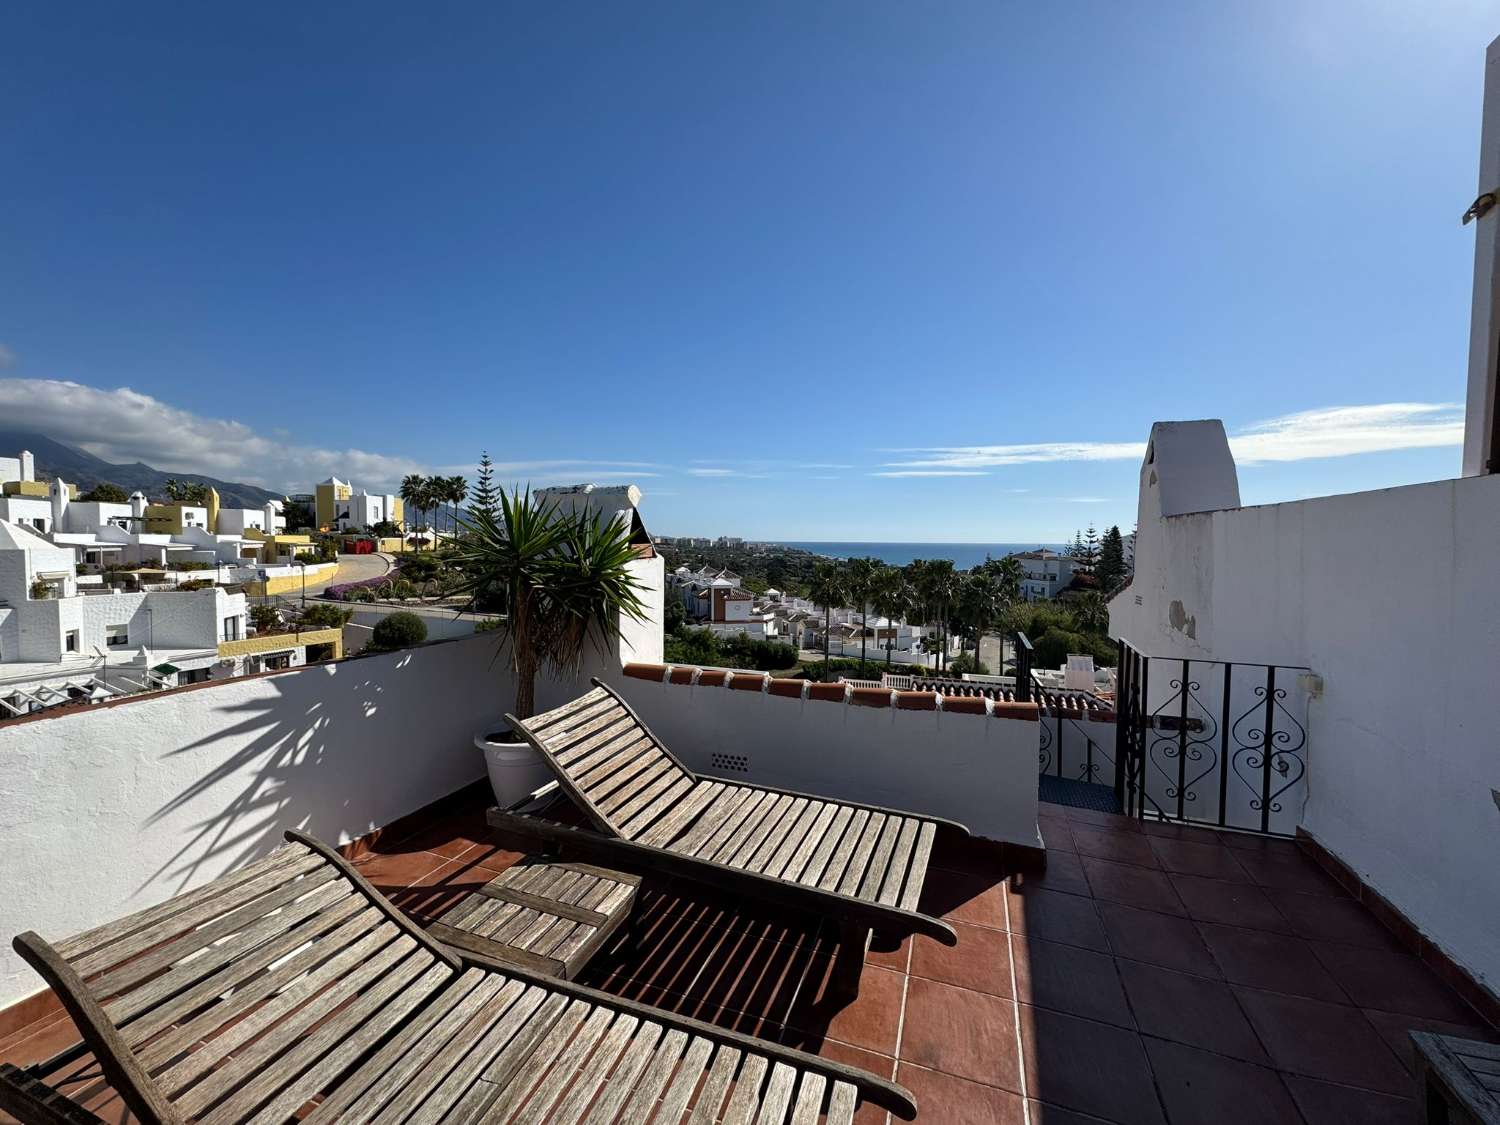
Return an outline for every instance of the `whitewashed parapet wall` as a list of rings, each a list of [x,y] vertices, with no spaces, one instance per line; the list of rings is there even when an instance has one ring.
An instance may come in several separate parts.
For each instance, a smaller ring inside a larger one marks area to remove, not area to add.
[[[483,764],[472,742],[477,729],[501,710],[512,689],[503,665],[495,663],[496,633],[393,653],[175,691],[95,708],[0,725],[0,988],[0,1007],[38,990],[41,981],[10,949],[10,937],[28,928],[55,939],[150,905],[240,866],[278,847],[285,829],[299,826],[330,842],[346,842],[483,777]]]
[[[975,835],[1032,848],[1041,847],[1037,823],[1038,723],[1033,705],[997,704],[978,698],[936,700],[932,693],[856,689],[791,680],[770,680],[762,673],[709,671],[634,664],[613,684],[658,736],[695,772],[945,817],[966,825]]]
[[[1233,460],[1219,423],[1177,423],[1153,428],[1150,460],[1142,465],[1135,578],[1111,603],[1111,630],[1148,656],[1305,665],[1322,678],[1322,696],[1308,700],[1307,797],[1300,824],[1421,929],[1428,939],[1495,991],[1500,990],[1500,748],[1492,707],[1500,672],[1500,476],[1482,476],[1258,507],[1239,507]]]

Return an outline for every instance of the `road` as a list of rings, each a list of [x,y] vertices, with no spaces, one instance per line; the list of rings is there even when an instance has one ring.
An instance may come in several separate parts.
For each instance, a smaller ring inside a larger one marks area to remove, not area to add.
[[[310,579],[307,584],[307,595],[319,594],[330,585],[359,581],[384,575],[392,569],[395,561],[392,555],[376,554],[339,554],[338,567],[334,573],[317,580]]]

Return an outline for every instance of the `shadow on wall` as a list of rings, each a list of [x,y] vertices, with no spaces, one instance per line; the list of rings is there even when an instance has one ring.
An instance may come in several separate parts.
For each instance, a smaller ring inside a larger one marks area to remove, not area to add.
[[[142,835],[161,829],[182,841],[144,881],[172,883],[171,893],[262,856],[281,844],[286,828],[299,827],[333,843],[353,839],[483,776],[484,768],[471,739],[482,722],[501,711],[511,692],[507,668],[496,660],[497,637],[481,637],[441,643],[258,679],[239,692],[224,684],[183,701],[208,715],[193,726],[210,728],[202,736],[164,751],[157,760],[174,776],[193,778],[141,822]]]

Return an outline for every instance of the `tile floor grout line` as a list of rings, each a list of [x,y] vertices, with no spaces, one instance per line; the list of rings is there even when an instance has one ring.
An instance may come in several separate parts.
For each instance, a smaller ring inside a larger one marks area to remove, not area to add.
[[[1026,1071],[1026,1057],[1022,1032],[1019,991],[1016,970],[1015,947],[1015,935],[1012,928],[1009,903],[1011,886],[1009,875],[1001,881],[1005,929],[1011,986],[1011,1002],[1018,1072],[1017,1078],[1020,1090],[1023,1125],[1031,1125],[1030,1097]]]

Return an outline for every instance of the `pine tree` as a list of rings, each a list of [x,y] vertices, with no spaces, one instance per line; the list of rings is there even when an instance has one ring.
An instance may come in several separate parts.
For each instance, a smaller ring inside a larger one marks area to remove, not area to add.
[[[1098,564],[1096,573],[1100,588],[1106,595],[1112,592],[1126,576],[1123,538],[1118,526],[1112,526],[1106,532],[1101,541]]]
[[[471,495],[470,511],[476,514],[483,513],[493,518],[497,515],[499,495],[493,481],[493,463],[487,452],[483,451],[479,462],[478,479]]]
[[[1094,575],[1099,561],[1099,538],[1097,530],[1091,523],[1084,534],[1080,551],[1078,557],[1081,569],[1085,574]]]

